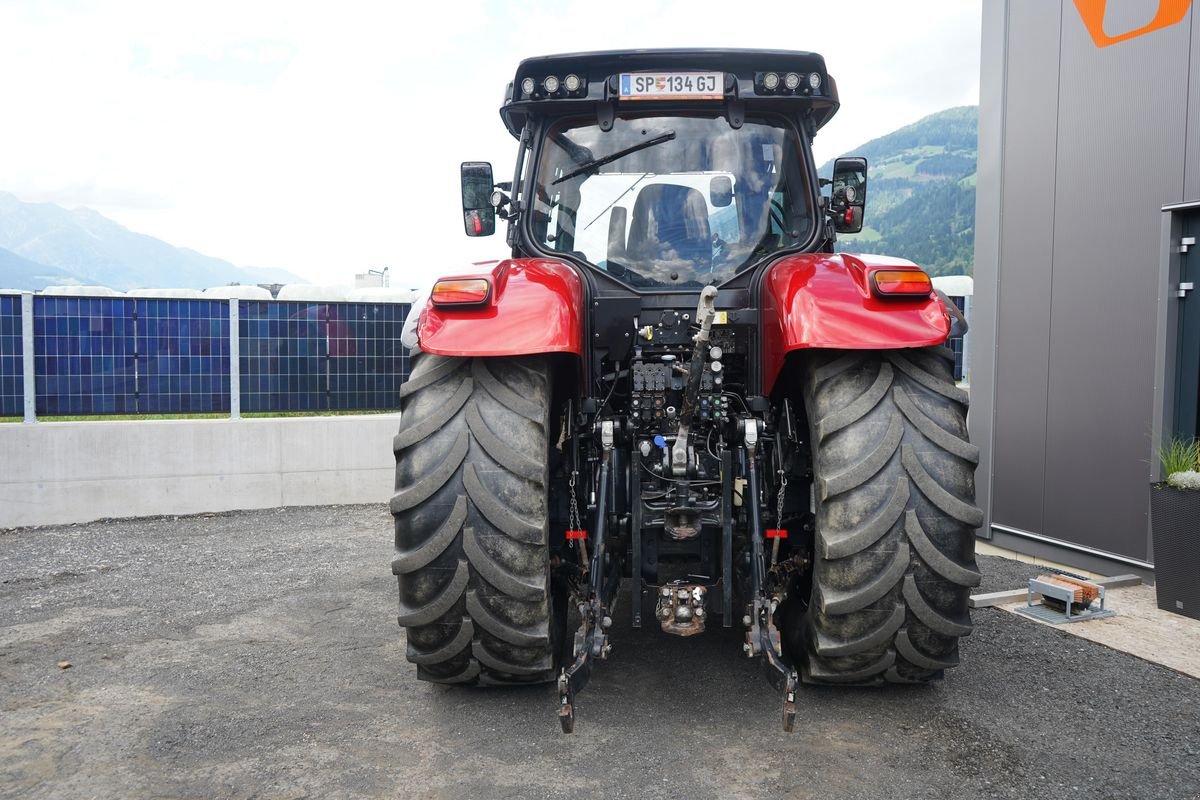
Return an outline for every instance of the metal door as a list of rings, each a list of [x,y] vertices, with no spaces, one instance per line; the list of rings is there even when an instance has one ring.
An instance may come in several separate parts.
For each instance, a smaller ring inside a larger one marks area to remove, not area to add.
[[[1181,216],[1182,235],[1179,242],[1180,258],[1179,284],[1170,288],[1179,298],[1178,320],[1177,361],[1174,433],[1184,437],[1200,436],[1200,244],[1200,210],[1192,210]]]

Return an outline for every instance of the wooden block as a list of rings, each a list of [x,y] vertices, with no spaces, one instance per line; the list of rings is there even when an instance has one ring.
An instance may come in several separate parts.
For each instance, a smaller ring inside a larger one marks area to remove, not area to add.
[[[1078,579],[1064,575],[1039,575],[1036,580],[1044,584],[1051,585],[1072,592],[1072,603],[1089,604],[1098,598],[1101,590],[1094,582]]]
[[[1028,593],[1027,589],[1017,589],[997,592],[984,593],[970,596],[968,604],[972,608],[983,608],[998,605],[1002,605],[1025,599]]]

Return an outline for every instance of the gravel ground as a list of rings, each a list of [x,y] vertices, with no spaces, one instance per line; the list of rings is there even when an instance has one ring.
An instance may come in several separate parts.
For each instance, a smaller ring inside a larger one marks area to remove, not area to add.
[[[559,734],[553,688],[477,691],[417,683],[394,618],[394,580],[390,575],[390,518],[383,506],[350,506],[134,520],[0,532],[0,798],[254,797],[709,798],[1200,798],[1200,681],[997,610],[975,611],[976,631],[962,643],[962,665],[938,686],[873,690],[802,689],[795,735],[779,732],[780,699],[741,652],[737,633],[718,629],[687,640],[629,627],[627,602],[618,609],[612,660],[601,664],[579,701],[576,735]],[[1028,565],[984,557],[985,591],[1020,587],[1031,573]]]

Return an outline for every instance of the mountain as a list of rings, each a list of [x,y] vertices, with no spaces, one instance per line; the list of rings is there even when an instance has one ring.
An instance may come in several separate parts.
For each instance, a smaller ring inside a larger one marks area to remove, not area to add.
[[[50,203],[25,203],[10,193],[0,192],[0,247],[33,266],[26,266],[7,260],[1,261],[0,284],[8,288],[39,288],[58,283],[80,283],[102,285],[121,290],[136,288],[204,288],[232,283],[305,282],[301,278],[283,270],[242,268],[226,261],[173,245],[150,236],[134,232],[88,208],[66,209]]]
[[[968,106],[944,110],[867,143],[846,154],[868,158],[867,204],[864,230],[858,235],[839,235],[838,251],[879,253],[907,258],[924,267],[931,275],[972,274],[974,250],[975,185],[978,107]],[[819,170],[824,177],[832,173],[831,161]]]
[[[49,285],[76,285],[84,283],[79,277],[65,270],[28,260],[9,250],[0,248],[0,288],[34,291]]]

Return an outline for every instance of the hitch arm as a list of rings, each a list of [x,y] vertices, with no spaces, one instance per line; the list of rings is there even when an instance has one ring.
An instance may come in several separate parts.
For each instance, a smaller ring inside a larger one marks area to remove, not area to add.
[[[747,476],[747,497],[745,501],[749,511],[750,536],[752,544],[751,569],[753,603],[750,629],[747,635],[746,651],[750,655],[761,655],[766,676],[769,682],[784,694],[782,725],[785,732],[793,732],[796,713],[796,697],[798,678],[796,670],[786,664],[782,658],[780,636],[774,622],[778,599],[767,596],[766,589],[767,574],[759,502],[759,482],[756,462],[759,437],[759,420],[747,417],[744,421]]]
[[[614,421],[605,420],[600,423],[601,432],[602,456],[599,478],[594,543],[590,564],[588,596],[577,603],[583,621],[574,636],[574,662],[562,671],[558,680],[559,703],[558,714],[563,733],[573,733],[575,720],[574,705],[576,694],[583,689],[590,677],[594,658],[606,658],[609,650],[607,631],[612,622],[608,609],[619,584],[619,571],[614,567],[606,570],[605,556],[606,552],[607,502],[611,477],[611,463],[614,440]]]

